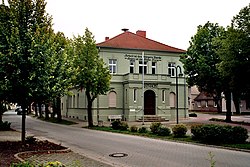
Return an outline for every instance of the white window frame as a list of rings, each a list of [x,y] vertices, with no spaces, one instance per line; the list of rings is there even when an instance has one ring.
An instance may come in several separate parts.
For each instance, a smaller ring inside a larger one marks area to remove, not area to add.
[[[175,77],[175,68],[176,64],[172,62],[169,62],[168,65],[168,75],[172,76],[170,77]]]
[[[152,74],[157,74],[156,73],[157,67],[157,62],[152,62]],[[153,66],[153,64],[154,64],[154,65]],[[153,72],[154,70],[154,73]]]
[[[147,74],[147,60],[146,62],[145,60],[143,65],[141,59],[139,62],[139,72],[141,75],[143,70],[141,69],[140,71],[140,68],[144,68],[144,74]]]
[[[129,67],[129,73],[131,73],[135,73],[135,60],[130,60],[130,67],[129,65],[130,69]],[[131,71],[131,67],[133,70],[132,72]]]
[[[116,74],[117,72],[117,59],[109,59],[109,69],[111,74]]]

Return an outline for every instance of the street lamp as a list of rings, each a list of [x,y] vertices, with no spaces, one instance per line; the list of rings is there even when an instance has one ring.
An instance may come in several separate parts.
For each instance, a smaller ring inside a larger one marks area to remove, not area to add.
[[[179,121],[178,114],[178,75],[180,76],[184,75],[182,73],[181,67],[178,65],[176,67],[175,65],[176,79],[176,121],[177,125]],[[179,75],[178,73],[178,68],[179,69]]]

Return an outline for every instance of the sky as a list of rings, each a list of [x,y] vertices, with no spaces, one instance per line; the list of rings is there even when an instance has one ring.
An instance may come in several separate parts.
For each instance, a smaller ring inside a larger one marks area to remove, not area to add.
[[[137,30],[144,30],[147,34],[147,38],[178,48],[186,50],[189,46],[189,42],[192,36],[196,35],[198,25],[203,25],[207,22],[217,23],[221,26],[225,27],[230,25],[232,18],[238,14],[242,8],[249,5],[249,0],[127,0],[120,1],[122,0],[45,0],[47,3],[46,10],[48,14],[52,16],[54,30],[63,32],[67,37],[71,38],[78,35],[83,35],[86,27],[93,33],[96,43],[103,42],[107,36],[111,38],[122,33],[121,29],[126,28],[131,32],[136,33]]]

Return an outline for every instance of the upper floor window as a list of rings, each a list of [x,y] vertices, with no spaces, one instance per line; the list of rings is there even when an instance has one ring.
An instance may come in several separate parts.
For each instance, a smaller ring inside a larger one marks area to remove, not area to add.
[[[156,74],[156,62],[152,62],[152,74]]]
[[[172,77],[176,76],[175,75],[175,63],[169,62],[168,65],[168,75],[170,75]]]
[[[117,60],[115,59],[109,59],[109,69],[111,74],[113,74],[117,73]]]
[[[134,69],[135,63],[135,61],[134,60],[130,60],[130,73],[134,73],[135,71],[134,72],[135,67]]]
[[[147,72],[147,62],[144,61],[144,63],[141,61],[139,61],[139,73],[141,73],[142,75],[143,71],[145,75]],[[144,68],[144,72],[143,70]]]

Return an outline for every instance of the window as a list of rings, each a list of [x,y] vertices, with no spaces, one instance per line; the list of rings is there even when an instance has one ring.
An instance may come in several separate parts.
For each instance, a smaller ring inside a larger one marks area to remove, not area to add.
[[[134,73],[135,72],[134,69],[135,61],[134,60],[130,60],[130,73]]]
[[[135,103],[137,99],[137,89],[134,89],[133,92],[133,99]]]
[[[162,102],[165,103],[165,90],[162,90]]]
[[[214,100],[214,107],[217,107],[217,104]]]
[[[147,62],[144,61],[144,65],[142,61],[139,61],[139,73],[142,74],[143,72],[143,67],[144,69],[144,74],[148,73],[147,72]]]
[[[62,102],[61,105],[61,109],[64,110],[63,106],[64,107],[63,103]]]
[[[116,92],[112,91],[109,93],[109,107],[116,107]]]
[[[152,62],[152,74],[156,74],[156,62]]]
[[[208,101],[205,101],[205,106],[208,107]]]
[[[73,95],[73,108],[75,108],[75,95]]]
[[[199,101],[197,101],[197,107],[201,107],[201,102]]]
[[[79,108],[79,92],[77,95],[77,108]]]
[[[176,97],[174,93],[172,91],[169,95],[169,103],[170,107],[175,107],[175,102],[176,104],[175,100],[176,102]]]
[[[109,69],[111,74],[115,74],[117,71],[117,60],[115,59],[109,59]]]
[[[169,64],[168,62],[168,75],[170,75],[172,77],[176,76],[175,75],[175,63],[170,62]]]

